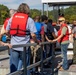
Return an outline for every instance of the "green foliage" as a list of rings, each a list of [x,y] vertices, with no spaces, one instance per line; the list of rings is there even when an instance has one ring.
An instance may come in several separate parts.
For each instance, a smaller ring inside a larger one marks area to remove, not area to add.
[[[42,16],[41,15],[41,10],[33,9],[32,8],[30,14],[31,12],[30,16],[33,18],[38,15]]]
[[[48,15],[49,19],[53,19],[54,18],[52,14],[54,13],[50,11],[48,11]]]
[[[70,7],[65,9],[65,12],[64,12],[66,20],[67,20],[71,23],[74,21],[72,20],[76,20],[76,6],[72,6]]]
[[[2,25],[4,21],[8,16],[9,18],[9,9],[5,6],[0,4],[0,25]]]
[[[64,10],[64,15],[67,21],[69,21],[71,24],[73,20],[76,20],[76,6],[71,6],[65,9]],[[9,11],[8,7],[0,4],[0,25],[3,24],[4,20],[8,17],[9,17]],[[51,20],[56,21],[56,20],[54,19],[58,17],[57,12],[57,10],[52,11],[54,10],[50,11],[48,11],[48,18],[53,19]],[[33,18],[38,15],[42,16],[41,15],[42,10],[41,12],[41,10],[33,9],[31,9],[30,16]],[[46,15],[47,11],[44,11],[44,15]],[[60,11],[63,11],[61,8]]]

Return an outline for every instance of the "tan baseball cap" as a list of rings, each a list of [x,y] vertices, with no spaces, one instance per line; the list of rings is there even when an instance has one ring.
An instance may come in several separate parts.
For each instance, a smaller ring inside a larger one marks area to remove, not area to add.
[[[61,21],[65,21],[65,18],[63,17],[59,17],[59,19],[57,20]]]

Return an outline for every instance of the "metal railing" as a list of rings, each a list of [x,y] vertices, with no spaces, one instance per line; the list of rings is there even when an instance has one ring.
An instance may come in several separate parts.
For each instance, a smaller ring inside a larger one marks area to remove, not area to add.
[[[52,71],[52,75],[54,72],[54,67],[53,63],[54,59],[54,50],[52,52],[52,56],[49,57],[44,60],[43,59],[43,51],[42,49],[41,52],[41,60],[31,65],[27,66],[26,65],[26,58],[25,60],[26,56],[26,47],[31,46],[36,46],[38,44],[36,43],[31,43],[33,44],[29,43],[27,44],[14,45],[11,47],[15,48],[19,47],[23,47],[24,48],[23,52],[24,50],[23,54],[24,52],[24,58],[23,69],[16,71],[12,73],[6,74],[9,75],[19,75],[24,74],[22,75],[27,75],[27,70],[31,69],[39,65],[41,65],[41,75],[43,75],[43,63],[44,63],[50,60],[51,58],[52,64],[52,69],[51,67]],[[9,49],[8,46],[1,46],[0,49],[0,51],[3,51]],[[42,45],[51,44],[50,42],[43,42],[39,44],[43,50],[42,46]],[[54,45],[53,47],[52,45],[53,48],[51,49],[54,49]]]

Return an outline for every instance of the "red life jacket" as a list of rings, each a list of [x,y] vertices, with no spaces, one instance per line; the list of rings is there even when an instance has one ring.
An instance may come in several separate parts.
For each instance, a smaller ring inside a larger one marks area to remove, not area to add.
[[[62,38],[58,40],[59,43],[65,41],[69,40],[69,33],[68,28],[66,24],[63,24],[60,28],[58,32],[58,36],[62,35],[61,34],[61,32],[63,27],[67,27],[66,35],[62,37]]]
[[[4,22],[4,28],[6,31],[6,27],[8,23],[8,20],[11,18],[6,18],[6,20]]]
[[[19,36],[25,36],[26,34],[26,29],[28,17],[28,15],[23,13],[15,13],[12,19],[12,21],[10,29],[10,35]]]

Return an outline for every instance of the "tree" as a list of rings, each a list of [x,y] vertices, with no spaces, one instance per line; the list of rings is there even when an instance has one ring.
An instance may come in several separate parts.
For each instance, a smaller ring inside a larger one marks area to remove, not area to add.
[[[76,20],[76,6],[71,6],[68,8],[66,8],[64,14],[65,12],[65,18],[71,23],[74,21],[72,20]]]
[[[2,25],[4,21],[8,16],[9,18],[9,9],[7,8],[8,7],[0,4],[0,25]]]
[[[31,9],[31,14],[29,15],[33,18],[38,15],[42,16],[41,15],[41,10],[33,9]]]

